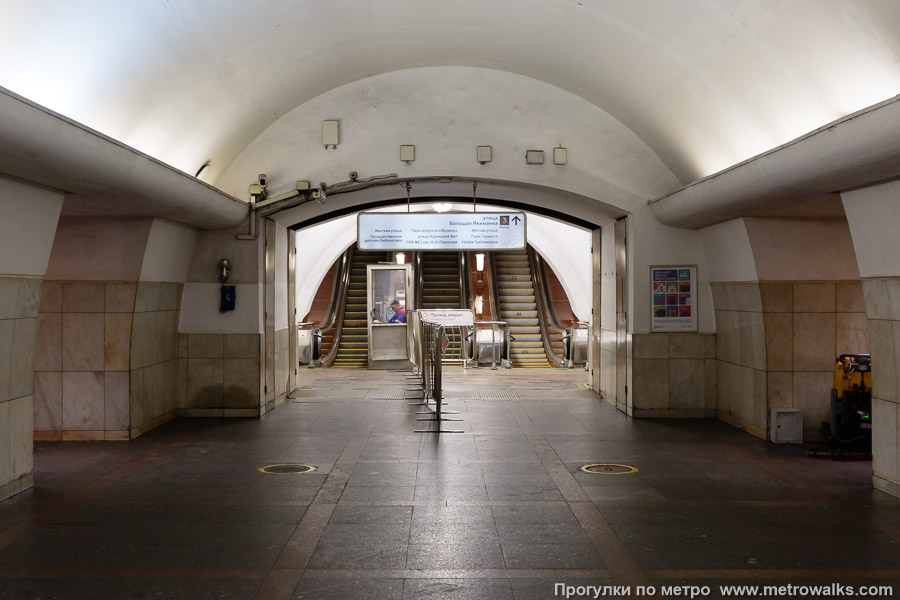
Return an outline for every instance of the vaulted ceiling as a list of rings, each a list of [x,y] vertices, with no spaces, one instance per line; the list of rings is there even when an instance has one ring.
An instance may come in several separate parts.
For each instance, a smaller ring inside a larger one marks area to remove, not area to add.
[[[395,71],[453,66],[492,69],[527,77],[576,95],[611,115],[641,139],[683,185],[776,147],[836,119],[897,95],[900,90],[900,3],[895,0],[240,0],[83,0],[0,0],[0,85],[192,175],[209,159],[211,166],[201,177],[214,185],[232,162],[267,128],[293,110],[338,87]]]

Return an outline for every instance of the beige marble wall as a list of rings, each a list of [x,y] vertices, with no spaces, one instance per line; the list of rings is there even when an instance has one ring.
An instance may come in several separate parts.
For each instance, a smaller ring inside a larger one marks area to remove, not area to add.
[[[716,346],[717,388],[716,411],[719,419],[746,430],[759,437],[766,438],[767,426],[767,388],[765,328],[759,283],[711,283],[716,317]]]
[[[600,389],[601,397],[614,406],[616,405],[617,392],[616,389],[616,331],[601,328],[600,333]]]
[[[33,486],[33,470],[32,447],[34,377],[33,364],[42,283],[39,277],[0,276],[0,501]]]
[[[177,412],[178,354],[178,334],[179,312],[183,283],[141,282],[137,284],[132,329],[130,371],[130,416],[131,438],[136,437],[174,418]]]
[[[44,284],[37,324],[37,336],[34,366],[35,388],[34,417],[34,438],[46,440],[82,440],[129,439],[131,430],[129,401],[130,389],[129,377],[131,354],[133,316],[137,284],[106,282],[48,282]]]
[[[716,283],[712,285],[717,326],[718,415],[720,419],[747,430],[760,437],[767,437],[769,409],[791,407],[803,409],[804,418],[804,439],[813,440],[821,438],[821,423],[830,419],[830,395],[835,357],[842,353],[868,353],[868,340],[861,282],[855,281],[780,282]]]
[[[632,394],[633,416],[637,418],[710,418],[716,416],[716,335],[697,333],[652,333],[632,335],[633,390]]]
[[[862,283],[867,314],[868,333],[870,342],[873,365],[872,370],[873,396],[873,483],[876,488],[896,496],[900,496],[900,425],[900,394],[898,368],[900,364],[900,278],[865,278]]]
[[[180,334],[179,339],[178,361],[179,369],[178,413],[186,416],[227,416],[244,417],[260,415],[260,334]]]
[[[804,440],[821,440],[821,422],[830,420],[830,397],[833,381],[835,357],[843,353],[868,353],[869,347],[863,290],[861,281],[761,282],[760,288],[764,311],[768,372],[767,391],[769,408],[793,407],[802,409],[804,416]]]
[[[34,367],[35,374],[34,438],[45,440],[125,440],[132,439],[174,417],[177,389],[177,327],[182,284],[145,282],[47,282],[41,299]]]
[[[290,337],[288,328],[275,331],[275,352],[274,356],[275,364],[275,387],[276,403],[284,400],[288,392],[290,368],[290,356],[289,347]]]

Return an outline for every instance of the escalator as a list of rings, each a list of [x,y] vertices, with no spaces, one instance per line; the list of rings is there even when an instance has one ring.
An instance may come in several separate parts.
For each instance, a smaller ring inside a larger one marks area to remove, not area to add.
[[[331,366],[338,368],[368,368],[368,334],[366,313],[367,309],[367,265],[374,264],[384,260],[385,256],[384,252],[369,252],[356,249],[353,254],[350,275],[339,338],[337,353]]]
[[[500,316],[500,320],[507,321],[512,339],[510,343],[510,356],[513,367],[547,367],[551,366],[544,348],[541,325],[538,316],[538,306],[529,256],[525,250],[496,252],[493,257],[496,275],[496,286]]]
[[[423,252],[421,260],[421,299],[420,306],[421,310],[463,308],[460,272],[460,252]],[[449,343],[444,352],[445,359],[462,359],[461,333],[458,327],[447,328],[446,334]]]

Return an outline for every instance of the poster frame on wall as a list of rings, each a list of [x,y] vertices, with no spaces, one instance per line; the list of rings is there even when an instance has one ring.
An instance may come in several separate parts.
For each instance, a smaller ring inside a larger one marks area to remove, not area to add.
[[[697,265],[650,265],[650,284],[651,332],[698,332],[697,303]],[[666,316],[661,316],[661,309],[666,312]]]

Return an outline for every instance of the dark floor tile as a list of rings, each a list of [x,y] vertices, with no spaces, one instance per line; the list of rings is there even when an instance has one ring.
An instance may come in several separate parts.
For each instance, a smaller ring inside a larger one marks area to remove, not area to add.
[[[333,512],[329,522],[334,523],[409,523],[413,510],[412,506],[382,506],[370,507],[344,506],[338,505]]]
[[[260,580],[229,579],[225,580],[176,580],[154,579],[127,580],[117,579],[107,580],[85,579],[70,580],[62,579],[4,579],[0,585],[0,600],[29,600],[33,599],[78,600],[101,598],[105,600],[180,600],[188,598],[199,600],[252,600],[260,585]]]
[[[502,543],[507,568],[512,569],[604,569],[605,565],[593,545],[587,544],[530,544]]]
[[[459,486],[455,485],[437,486],[420,486],[416,486],[415,495],[415,500],[420,501],[487,501],[489,498],[486,490],[484,486]]]
[[[401,600],[403,595],[404,580],[394,579],[313,579],[303,578],[292,596],[293,600]]]
[[[458,544],[470,542],[499,542],[497,531],[492,522],[472,523],[414,523],[410,535],[410,544]]]
[[[513,600],[514,596],[509,580],[505,579],[407,579],[404,584],[403,600]]]
[[[339,545],[343,544],[352,545],[358,542],[372,543],[380,541],[395,541],[408,542],[410,537],[410,523],[341,523],[337,524],[333,523],[326,526],[319,541],[319,545]]]
[[[357,487],[346,487],[341,495],[340,502],[380,502],[385,501],[411,503],[414,501],[415,491],[415,487],[411,486],[407,487],[399,487],[395,486],[387,487],[378,487],[361,486]]]
[[[488,486],[487,489],[490,500],[495,501],[552,501],[557,500],[561,501],[564,499],[558,488],[554,485],[550,486]]]
[[[440,504],[433,505],[419,505],[414,507],[412,520],[414,527],[431,523],[487,523],[493,525],[494,521],[494,515],[490,507],[452,506]]]
[[[368,538],[364,540],[358,540],[352,543],[326,544],[320,542],[314,551],[309,561],[308,568],[313,569],[402,569],[406,566],[407,558],[407,541],[393,541]]]
[[[505,523],[577,523],[576,517],[567,504],[561,502],[557,505],[536,507],[496,506],[492,508],[495,520],[498,524]]]
[[[503,556],[499,542],[493,541],[465,541],[457,544],[426,543],[409,545],[409,554],[406,568],[420,570],[463,569],[501,569],[505,567]]]
[[[502,543],[525,544],[531,543],[581,545],[591,543],[580,524],[566,523],[499,523],[497,527],[499,536]]]
[[[577,588],[583,587],[616,585],[613,579],[572,579],[566,578],[564,573],[557,578],[551,579],[511,579],[512,586],[515,600],[546,600],[559,597],[566,597],[559,593],[555,585],[560,584]],[[596,600],[596,592],[593,591],[587,594],[570,596],[570,598],[590,598]]]

